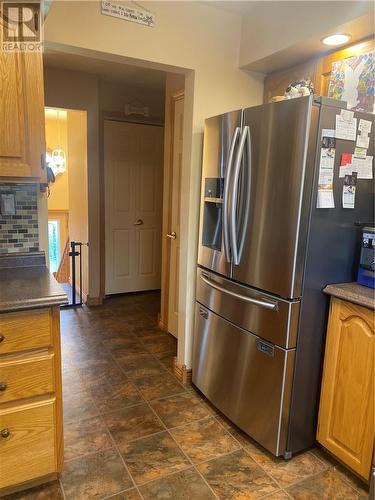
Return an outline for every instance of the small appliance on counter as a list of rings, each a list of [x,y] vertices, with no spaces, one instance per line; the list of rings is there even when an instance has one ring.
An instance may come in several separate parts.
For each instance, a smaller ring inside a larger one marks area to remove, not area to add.
[[[359,265],[357,283],[371,288],[375,288],[375,227],[364,227],[362,231],[361,252]]]

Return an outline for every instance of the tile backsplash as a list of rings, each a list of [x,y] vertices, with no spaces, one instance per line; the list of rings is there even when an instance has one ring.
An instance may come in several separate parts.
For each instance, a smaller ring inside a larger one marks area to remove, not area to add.
[[[37,206],[38,186],[33,184],[0,184],[0,203],[2,194],[14,194],[15,200],[15,215],[6,215],[1,212],[1,202],[0,205],[0,253],[29,252],[39,250],[38,219],[38,210]]]

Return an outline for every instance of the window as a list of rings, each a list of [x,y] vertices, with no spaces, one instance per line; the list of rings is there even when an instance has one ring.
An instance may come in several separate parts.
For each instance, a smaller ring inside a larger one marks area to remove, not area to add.
[[[60,262],[60,229],[58,220],[49,220],[48,223],[49,252],[50,272],[57,272]]]

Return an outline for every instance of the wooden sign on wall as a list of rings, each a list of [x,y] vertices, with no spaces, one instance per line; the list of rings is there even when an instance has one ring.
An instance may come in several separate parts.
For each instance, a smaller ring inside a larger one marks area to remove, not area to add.
[[[101,5],[101,14],[122,19],[128,21],[148,26],[149,27],[155,27],[155,15],[150,12],[145,10],[137,9],[116,3],[109,0],[102,0]]]

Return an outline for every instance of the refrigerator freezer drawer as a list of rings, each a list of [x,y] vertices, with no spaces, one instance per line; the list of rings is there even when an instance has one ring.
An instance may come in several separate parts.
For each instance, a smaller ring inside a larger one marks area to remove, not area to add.
[[[286,350],[265,342],[258,337],[238,328],[197,303],[193,355],[193,367],[192,376],[193,382],[212,403],[240,428],[275,455],[282,455],[286,450],[287,431],[295,350]]]
[[[236,283],[203,269],[197,268],[197,301],[229,321],[270,342],[285,348],[292,348],[296,347],[298,320],[300,303],[284,300],[248,287]]]

